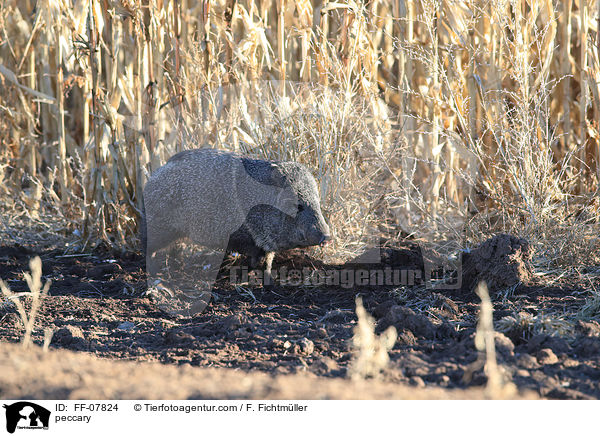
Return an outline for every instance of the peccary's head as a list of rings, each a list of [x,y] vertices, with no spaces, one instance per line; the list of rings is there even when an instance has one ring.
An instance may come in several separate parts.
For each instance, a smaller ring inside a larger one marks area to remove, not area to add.
[[[277,251],[300,247],[305,247],[323,244],[330,239],[330,230],[322,214],[316,181],[308,169],[299,163],[291,162],[281,162],[275,163],[248,159],[244,159],[244,167],[250,176],[263,184],[281,188],[280,192],[289,194],[286,207],[281,208],[266,204],[259,204],[252,207],[247,215],[244,225],[256,245],[265,251]]]

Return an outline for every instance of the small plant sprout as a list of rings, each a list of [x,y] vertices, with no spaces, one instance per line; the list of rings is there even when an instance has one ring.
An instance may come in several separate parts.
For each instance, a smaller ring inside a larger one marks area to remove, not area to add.
[[[0,279],[0,288],[6,298],[14,303],[22,321],[25,331],[22,341],[23,346],[27,348],[33,343],[31,338],[36,318],[43,299],[47,296],[51,284],[50,280],[46,281],[43,287],[41,282],[42,270],[42,263],[38,256],[30,260],[30,264],[31,274],[23,273],[30,291],[29,295],[32,297],[31,307],[28,314],[24,306],[19,297],[27,295],[26,293],[13,293],[5,282]]]
[[[488,379],[486,390],[486,394],[491,398],[501,398],[505,396],[512,395],[516,392],[516,387],[511,382],[505,382],[502,369],[498,364],[496,359],[495,340],[495,333],[493,325],[493,306],[489,294],[487,286],[485,282],[480,282],[476,290],[477,294],[481,300],[480,314],[475,337],[475,345],[478,351],[485,355],[484,371]]]
[[[354,357],[349,369],[349,374],[352,379],[360,379],[370,377],[377,377],[380,373],[387,365],[389,361],[389,357],[388,353],[393,347],[397,338],[397,332],[394,326],[388,327],[379,337],[375,333],[375,322],[372,316],[369,315],[363,306],[361,297],[356,297],[356,312],[358,319],[357,325],[354,329],[354,335],[352,341],[354,352]]]

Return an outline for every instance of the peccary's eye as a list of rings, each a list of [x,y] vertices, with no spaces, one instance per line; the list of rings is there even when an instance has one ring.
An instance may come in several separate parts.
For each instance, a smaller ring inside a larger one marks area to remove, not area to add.
[[[302,204],[298,204],[298,211],[299,213],[303,211],[304,209],[304,205]]]

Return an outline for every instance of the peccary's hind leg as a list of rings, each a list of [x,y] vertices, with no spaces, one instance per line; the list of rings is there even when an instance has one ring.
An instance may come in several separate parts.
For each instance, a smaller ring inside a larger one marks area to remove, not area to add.
[[[146,270],[149,280],[155,276],[167,266],[167,254],[163,252],[157,253],[160,250],[167,247],[172,243],[179,239],[179,234],[166,226],[161,227],[153,225],[149,226],[146,222],[142,222],[141,234],[143,247],[146,260]]]
[[[150,257],[159,250],[165,248],[180,238],[180,233],[166,226],[159,227],[154,225],[149,231],[143,224],[143,232],[145,229],[145,237],[142,241],[146,248],[145,254]]]
[[[142,204],[140,230],[140,239],[144,256],[152,256],[157,251],[168,246],[169,245],[180,237],[179,232],[173,229],[166,223],[161,223],[161,219],[155,217],[149,224],[147,218],[145,206],[145,202],[143,200]]]

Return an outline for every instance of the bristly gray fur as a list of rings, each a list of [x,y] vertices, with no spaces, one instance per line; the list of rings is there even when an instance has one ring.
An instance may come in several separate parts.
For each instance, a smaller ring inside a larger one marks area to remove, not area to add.
[[[235,251],[251,256],[254,264],[259,259],[265,257],[272,259],[271,253],[283,250],[320,244],[329,239],[329,229],[322,215],[316,182],[308,169],[299,163],[266,161],[244,157],[228,152],[209,149],[186,150],[175,155],[163,166],[156,170],[144,188],[144,214],[141,228],[143,249],[148,256],[179,239],[187,237],[199,245],[213,249]],[[268,261],[267,270],[271,267]]]

